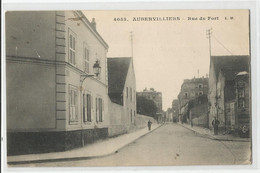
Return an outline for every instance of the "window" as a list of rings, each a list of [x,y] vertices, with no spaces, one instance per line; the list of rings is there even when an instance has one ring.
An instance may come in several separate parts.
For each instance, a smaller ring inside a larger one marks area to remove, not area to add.
[[[102,98],[98,98],[97,96],[96,101],[96,122],[103,122],[104,118],[103,116],[104,106],[104,102]]]
[[[204,94],[203,93],[201,90],[199,93],[200,96]]]
[[[202,84],[199,84],[199,88],[202,88]]]
[[[130,88],[130,101],[132,101],[132,88]]]
[[[105,76],[107,82],[108,80],[108,72],[107,65],[107,61],[106,52],[104,58],[105,56]]]
[[[244,98],[244,88],[238,88],[238,98]]]
[[[69,113],[70,117],[69,115],[70,122],[74,122],[78,121],[77,106],[77,99],[78,97],[76,88],[75,88],[71,86],[70,85],[69,92]]]
[[[185,98],[189,97],[188,96],[188,93],[185,93]]]
[[[132,108],[130,113],[131,117],[131,123],[133,122],[133,118],[132,115],[133,117],[132,112]]]
[[[239,99],[238,102],[238,107],[241,108],[245,108],[245,103],[244,99]]]
[[[96,122],[98,122],[98,98],[96,98]]]
[[[129,108],[127,108],[127,114],[128,124],[130,122],[129,119]]]
[[[91,122],[91,106],[92,108],[91,104],[92,100],[91,102],[91,95],[89,94],[83,94],[83,114],[84,122]]]
[[[99,121],[102,122],[103,122],[103,112],[104,106],[103,105],[103,101],[100,97],[99,100]]]
[[[244,88],[238,88],[238,107],[241,108],[245,108],[245,92]]]
[[[133,94],[134,104],[136,101],[136,94],[135,89],[133,93],[134,95]]]
[[[90,73],[89,62],[89,52],[88,48],[86,44],[84,44],[83,56],[84,58],[84,70],[86,73]]]
[[[75,47],[76,41],[76,36],[73,32],[69,30],[69,63],[75,65],[76,65],[75,59],[76,53],[76,47],[75,49],[76,45]]]

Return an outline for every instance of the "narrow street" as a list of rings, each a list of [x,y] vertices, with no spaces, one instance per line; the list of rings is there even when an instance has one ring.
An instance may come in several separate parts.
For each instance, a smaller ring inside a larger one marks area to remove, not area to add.
[[[32,164],[12,165],[17,167],[38,166],[46,166],[50,167],[55,166],[60,166],[64,167],[77,166],[83,167],[90,166],[158,166],[203,165],[221,165],[244,164],[249,164],[250,152],[250,142],[224,141],[216,141],[197,134],[177,124],[170,124],[168,123],[149,134],[141,138],[120,150],[115,154],[105,157],[86,160],[60,162],[40,163]]]

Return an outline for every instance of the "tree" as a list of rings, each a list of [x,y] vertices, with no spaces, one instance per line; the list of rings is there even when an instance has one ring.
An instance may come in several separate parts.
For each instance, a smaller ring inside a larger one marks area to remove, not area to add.
[[[142,96],[137,96],[137,113],[145,115],[152,117],[156,117],[157,107],[154,101],[146,98]]]

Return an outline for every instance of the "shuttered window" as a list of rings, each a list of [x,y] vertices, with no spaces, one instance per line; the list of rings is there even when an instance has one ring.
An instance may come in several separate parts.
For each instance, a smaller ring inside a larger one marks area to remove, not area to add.
[[[78,114],[77,110],[78,108],[77,104],[78,104],[77,102],[78,98],[78,94],[76,88],[75,88],[71,86],[70,85],[69,92],[69,106],[70,122],[77,122],[78,120]]]

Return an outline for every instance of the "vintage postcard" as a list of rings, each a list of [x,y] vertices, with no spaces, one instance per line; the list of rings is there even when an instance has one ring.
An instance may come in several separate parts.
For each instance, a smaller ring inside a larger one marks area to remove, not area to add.
[[[5,13],[6,103],[7,163],[8,167],[66,167],[139,166],[246,165],[252,165],[252,125],[250,29],[250,10],[244,9],[224,10],[105,10],[9,11]]]

